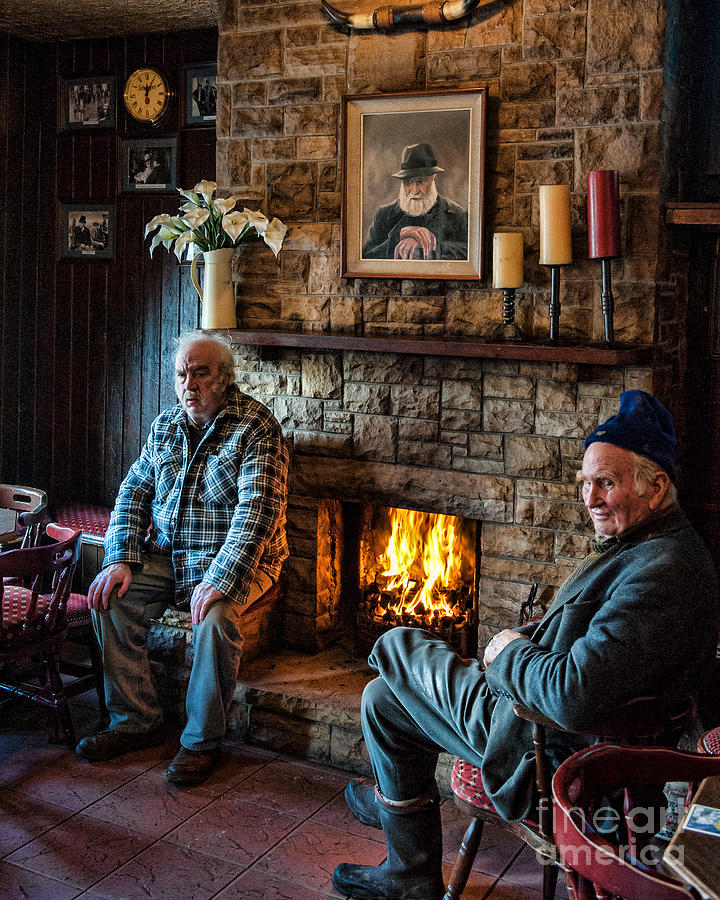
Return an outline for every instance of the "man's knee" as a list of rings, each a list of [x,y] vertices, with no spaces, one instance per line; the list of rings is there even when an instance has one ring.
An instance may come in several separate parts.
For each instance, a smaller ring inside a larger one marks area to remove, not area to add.
[[[194,626],[196,643],[204,638],[214,640],[227,641],[237,646],[241,645],[243,641],[241,633],[237,605],[229,601],[218,601],[209,608],[201,622]]]

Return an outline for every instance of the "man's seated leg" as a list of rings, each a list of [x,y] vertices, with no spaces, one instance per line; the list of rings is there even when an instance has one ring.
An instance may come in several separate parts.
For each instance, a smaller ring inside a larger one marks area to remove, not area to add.
[[[196,784],[206,779],[214,769],[227,728],[227,717],[237,685],[237,677],[243,644],[242,621],[244,610],[264,593],[272,587],[273,582],[264,572],[257,572],[253,581],[247,603],[242,605],[229,601],[219,601],[211,606],[203,621],[193,627],[194,658],[186,696],[187,723],[180,738],[181,747],[168,768],[167,777],[172,783],[189,785]]]
[[[110,714],[110,728],[80,740],[76,750],[77,755],[89,761],[99,761],[113,758],[131,750],[155,746],[164,742],[163,713],[152,679],[147,650],[147,640],[151,619],[160,615],[172,603],[175,583],[170,557],[158,554],[145,554],[142,568],[133,572],[133,579],[126,593],[120,598],[114,590],[108,608],[93,612],[93,621],[103,658],[106,703]]]

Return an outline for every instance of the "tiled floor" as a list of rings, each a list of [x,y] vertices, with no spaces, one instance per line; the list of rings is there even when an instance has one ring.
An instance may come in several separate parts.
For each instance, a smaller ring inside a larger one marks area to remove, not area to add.
[[[47,744],[42,713],[11,708],[0,709],[0,900],[63,900],[80,897],[155,900],[240,900],[311,900],[340,896],[332,889],[331,874],[339,861],[378,863],[386,856],[381,832],[361,825],[346,810],[343,793],[348,774],[251,746],[228,744],[216,773],[201,786],[183,789],[169,785],[164,772],[176,746],[172,741],[155,750],[131,753],[111,762],[91,765],[80,761],[66,747]],[[487,828],[464,899],[539,900],[542,875],[534,856],[518,842],[510,843]],[[466,823],[451,801],[443,802],[445,861],[448,875]],[[79,700],[73,702],[74,719],[80,735],[92,730],[94,713]]]

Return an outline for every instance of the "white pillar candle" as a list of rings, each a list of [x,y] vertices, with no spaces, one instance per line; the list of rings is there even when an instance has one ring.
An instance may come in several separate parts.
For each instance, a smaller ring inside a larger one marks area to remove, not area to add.
[[[540,212],[540,257],[539,261],[541,265],[565,265],[572,261],[570,217],[570,185],[541,185],[539,190]]]
[[[518,232],[493,233],[493,287],[503,289],[520,288],[524,280],[523,263],[523,234]]]

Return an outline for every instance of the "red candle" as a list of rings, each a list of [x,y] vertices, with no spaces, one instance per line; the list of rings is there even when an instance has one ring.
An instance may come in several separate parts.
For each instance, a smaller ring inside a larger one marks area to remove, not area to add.
[[[619,189],[619,172],[615,170],[595,170],[589,172],[587,176],[588,199],[587,206],[589,258],[606,258],[621,256]]]

